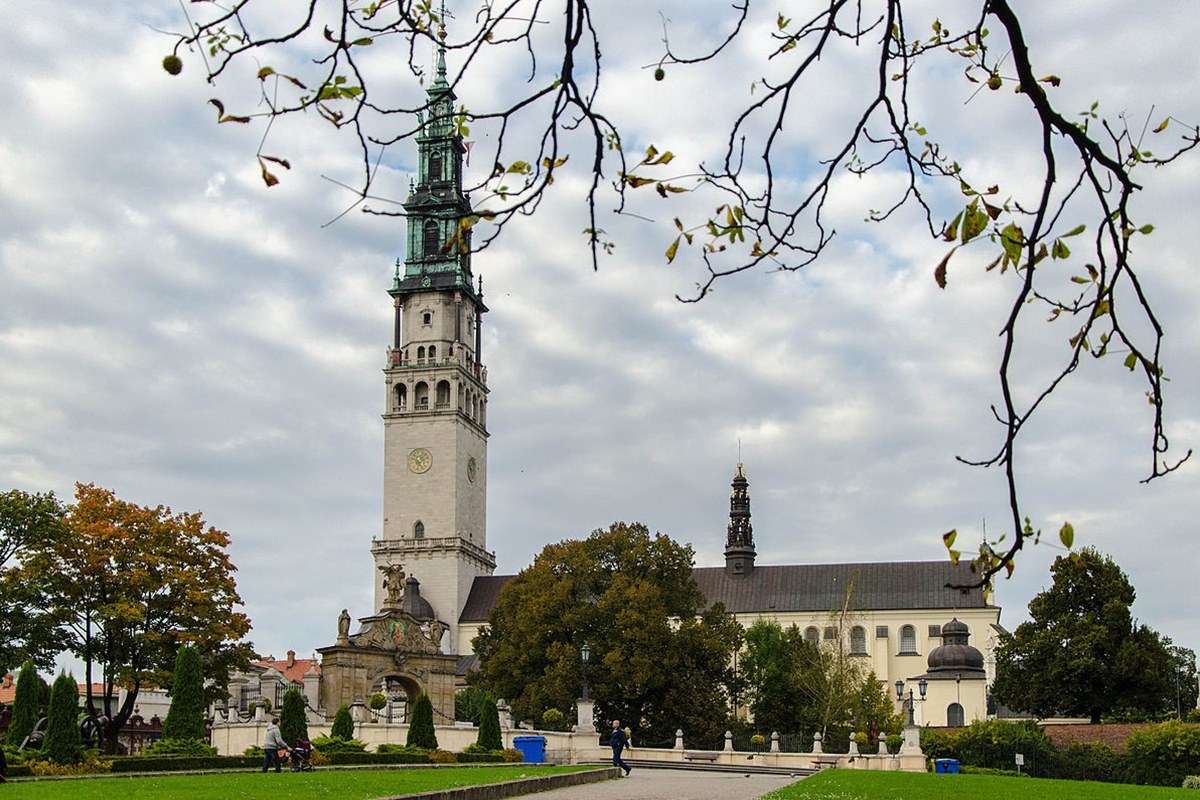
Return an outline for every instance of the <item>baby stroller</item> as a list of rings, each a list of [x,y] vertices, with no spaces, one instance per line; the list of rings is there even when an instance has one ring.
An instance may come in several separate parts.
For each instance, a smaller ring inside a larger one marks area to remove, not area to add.
[[[293,772],[313,771],[313,766],[311,758],[312,752],[312,745],[310,741],[302,738],[296,741],[290,752],[291,762],[291,768]]]

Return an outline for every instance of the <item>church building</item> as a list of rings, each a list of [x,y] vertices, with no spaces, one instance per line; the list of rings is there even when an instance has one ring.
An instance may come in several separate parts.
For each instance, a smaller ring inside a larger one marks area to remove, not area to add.
[[[428,90],[431,110],[418,136],[418,175],[406,201],[407,233],[403,266],[398,260],[389,294],[395,311],[392,338],[383,367],[383,517],[380,535],[370,543],[375,576],[374,607],[352,635],[349,614],[343,611],[336,645],[321,649],[319,693],[310,685],[306,694],[330,717],[340,704],[359,703],[380,692],[404,706],[421,690],[431,694],[439,722],[453,718],[453,694],[477,662],[471,646],[512,575],[495,575],[496,556],[488,549],[486,503],[489,388],[482,354],[483,289],[472,271],[469,230],[461,233],[458,222],[472,211],[462,188],[464,143],[451,121],[455,96],[447,81],[444,53],[439,52],[434,80]],[[694,577],[709,603],[721,602],[746,627],[763,618],[799,627],[813,643],[838,643],[891,687],[898,681],[927,692],[916,708],[917,724],[958,725],[985,717],[1000,611],[977,590],[960,591],[949,587],[972,580],[967,567],[946,561],[778,565],[758,563],[751,513],[750,482],[741,463],[733,476],[724,565],[696,567]],[[838,626],[830,614],[841,607],[849,591],[851,613]]]

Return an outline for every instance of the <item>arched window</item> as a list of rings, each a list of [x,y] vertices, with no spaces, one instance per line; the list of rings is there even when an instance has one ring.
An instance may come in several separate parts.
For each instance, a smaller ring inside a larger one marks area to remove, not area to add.
[[[479,423],[481,426],[486,427],[486,399],[481,399],[479,408],[480,412]]]
[[[436,404],[438,408],[448,408],[450,403],[450,383],[446,380],[442,380],[438,382],[436,389]]]
[[[422,381],[417,383],[414,389],[414,407],[419,410],[426,410],[429,406],[429,389],[428,384]]]
[[[428,352],[428,357],[432,362],[436,357],[436,345],[430,345]]]
[[[900,654],[917,654],[916,634],[914,626],[910,625],[903,625],[900,630]]]
[[[805,629],[804,636],[805,641],[815,646],[819,645],[820,639],[820,632],[815,626],[811,626]]]
[[[407,389],[405,384],[401,383],[396,385],[394,390],[395,396],[396,411],[402,411],[406,410],[407,398]]]
[[[963,727],[965,723],[964,709],[959,703],[955,702],[950,704],[947,708],[947,725],[950,727]]]
[[[425,356],[425,346],[421,346],[417,348],[417,355],[418,363],[423,363]]]
[[[434,220],[428,220],[424,223],[423,234],[423,246],[422,251],[425,257],[431,257],[439,253],[441,243],[438,223]]]
[[[851,631],[850,638],[850,652],[854,655],[867,655],[866,642],[866,630],[861,626],[854,626]]]
[[[429,162],[429,179],[432,181],[440,181],[443,177],[443,160],[441,152],[435,151],[430,155]]]
[[[425,529],[422,521],[419,520],[415,522],[413,529],[413,537],[416,539],[423,539],[425,534]]]

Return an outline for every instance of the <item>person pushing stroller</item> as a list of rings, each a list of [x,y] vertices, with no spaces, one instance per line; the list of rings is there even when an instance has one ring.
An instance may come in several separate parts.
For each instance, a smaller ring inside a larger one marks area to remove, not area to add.
[[[295,741],[290,751],[291,761],[291,768],[293,772],[313,771],[312,759],[311,759],[313,747],[310,740],[302,736]]]

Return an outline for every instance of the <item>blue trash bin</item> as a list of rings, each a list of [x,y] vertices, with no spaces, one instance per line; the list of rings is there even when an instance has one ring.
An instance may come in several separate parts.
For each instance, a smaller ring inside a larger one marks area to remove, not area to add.
[[[935,762],[935,772],[941,774],[960,774],[960,762],[956,759],[937,759]]]
[[[531,763],[541,763],[545,762],[546,739],[542,736],[516,736],[513,740],[513,745],[515,749],[522,753],[524,762]]]

